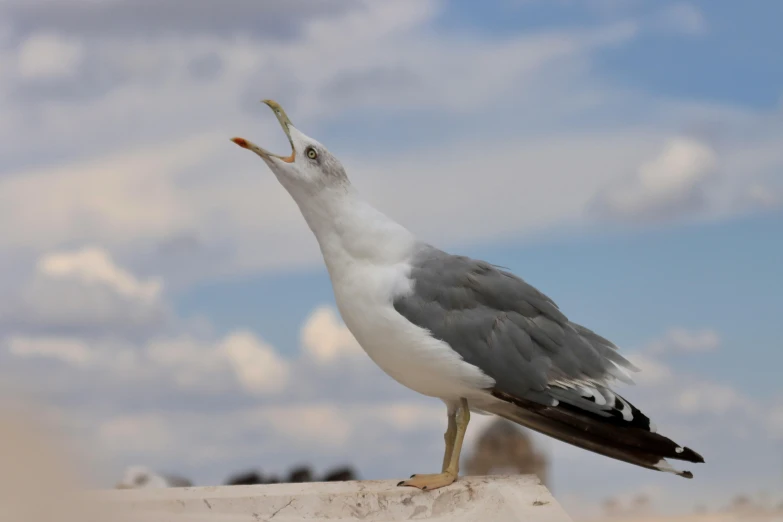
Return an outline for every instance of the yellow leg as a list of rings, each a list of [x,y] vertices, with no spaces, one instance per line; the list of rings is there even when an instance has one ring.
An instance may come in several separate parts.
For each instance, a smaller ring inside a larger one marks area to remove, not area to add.
[[[457,411],[452,412],[448,412],[448,423],[447,430],[444,434],[445,448],[442,466],[442,472],[446,471],[450,462],[454,447],[454,445],[457,429],[456,417]]]
[[[450,485],[455,481],[459,473],[459,463],[464,437],[470,418],[467,400],[461,398],[460,405],[455,414],[453,424],[451,415],[449,421],[449,427],[444,437],[446,441],[446,447],[443,471],[438,474],[415,474],[409,480],[400,482],[397,486],[407,486],[416,487],[423,490],[431,490]]]

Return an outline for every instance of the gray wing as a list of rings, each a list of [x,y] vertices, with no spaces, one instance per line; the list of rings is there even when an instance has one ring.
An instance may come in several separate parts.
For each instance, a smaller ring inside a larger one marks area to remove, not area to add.
[[[412,262],[413,293],[395,299],[393,304],[398,313],[447,343],[469,363],[478,367],[496,381],[495,391],[547,405],[564,402],[581,409],[620,420],[650,422],[645,416],[635,415],[637,409],[608,389],[608,384],[615,379],[632,382],[626,370],[639,371],[620,354],[613,343],[584,327],[569,321],[552,300],[518,277],[485,262],[446,253],[428,245],[420,245]]]

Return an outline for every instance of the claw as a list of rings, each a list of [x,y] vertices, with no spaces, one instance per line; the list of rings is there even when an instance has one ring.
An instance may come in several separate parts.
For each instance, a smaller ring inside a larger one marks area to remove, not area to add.
[[[424,491],[429,491],[450,485],[456,480],[456,474],[448,472],[442,472],[444,473],[432,474],[413,474],[410,479],[400,482],[398,485],[414,487]]]

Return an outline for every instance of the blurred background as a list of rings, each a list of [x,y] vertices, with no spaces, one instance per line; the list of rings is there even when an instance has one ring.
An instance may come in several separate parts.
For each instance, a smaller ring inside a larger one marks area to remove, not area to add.
[[[403,478],[441,466],[444,405],[400,387],[370,362],[340,320],[315,241],[296,207],[259,158],[238,149],[228,138],[239,134],[279,154],[288,152],[287,140],[261,98],[277,99],[300,129],[324,143],[343,161],[355,186],[375,205],[431,243],[507,267],[552,297],[570,318],[613,340],[643,370],[634,386],[619,389],[653,418],[661,431],[706,456],[691,481],[622,464],[474,414],[464,452],[464,473],[537,472],[576,520],[713,513],[783,513],[783,356],[779,329],[783,300],[783,120],[782,3],[774,1],[500,0],[489,2],[418,0],[285,0],[0,0],[0,381],[2,405],[26,412],[78,447],[92,487],[112,488],[125,481],[156,484],[170,476],[199,486],[248,481]]]

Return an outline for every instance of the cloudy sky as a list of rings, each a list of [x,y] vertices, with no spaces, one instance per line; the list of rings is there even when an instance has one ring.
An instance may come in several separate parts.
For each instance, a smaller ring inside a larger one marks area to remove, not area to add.
[[[372,366],[340,321],[315,242],[292,201],[260,160],[229,142],[237,134],[282,153],[288,142],[261,98],[276,98],[302,130],[320,140],[342,159],[355,185],[374,204],[431,243],[507,267],[550,295],[569,317],[612,339],[645,370],[624,394],[641,405],[664,432],[706,456],[693,481],[643,470],[538,438],[553,458],[553,490],[566,506],[643,491],[679,510],[724,503],[728,494],[780,490],[783,485],[783,396],[779,315],[783,307],[783,67],[779,61],[781,5],[777,2],[597,0],[501,0],[489,2],[418,0],[289,0],[285,2],[238,0],[0,0],[0,372],[2,395],[32,402],[87,447],[99,463],[98,483],[111,486],[126,465],[142,464],[183,474],[202,484],[217,484],[234,471],[254,466],[276,473],[298,463],[355,465],[364,478],[403,477],[439,467],[445,418],[442,404],[405,390]],[[473,438],[487,420],[474,416]]]

